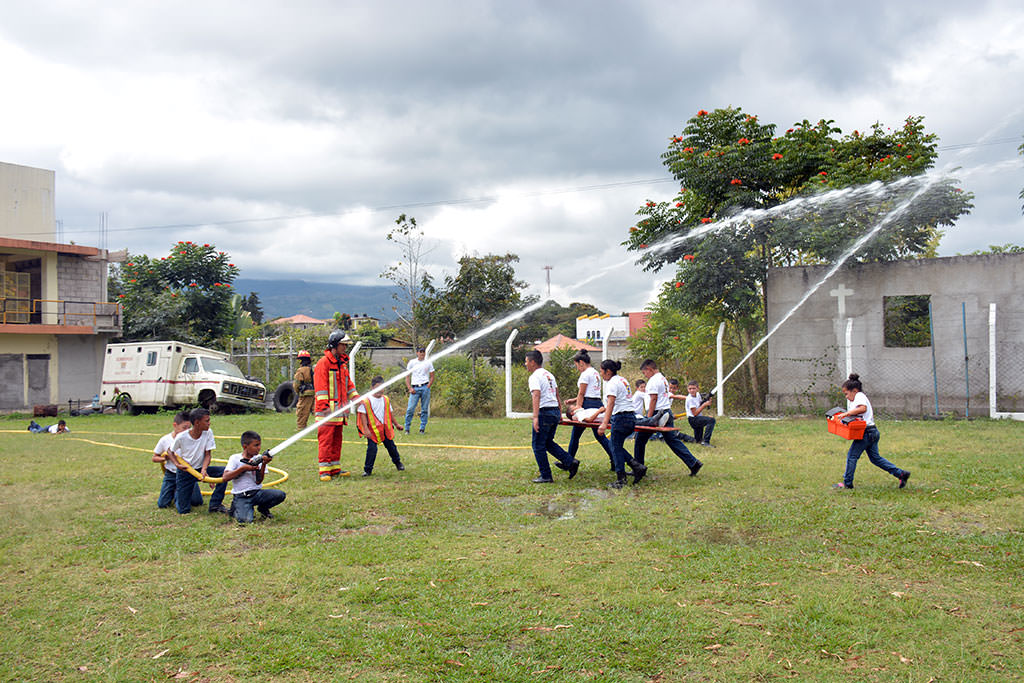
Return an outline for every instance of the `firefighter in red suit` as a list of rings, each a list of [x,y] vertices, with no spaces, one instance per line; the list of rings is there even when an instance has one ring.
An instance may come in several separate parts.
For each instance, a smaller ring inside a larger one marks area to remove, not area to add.
[[[337,476],[348,476],[350,472],[341,470],[340,461],[344,426],[347,422],[347,413],[324,419],[358,396],[349,374],[349,358],[347,351],[350,338],[340,330],[335,330],[329,336],[324,355],[316,364],[313,375],[315,398],[315,416],[321,423],[317,431],[318,445],[319,477],[321,481],[328,481]]]

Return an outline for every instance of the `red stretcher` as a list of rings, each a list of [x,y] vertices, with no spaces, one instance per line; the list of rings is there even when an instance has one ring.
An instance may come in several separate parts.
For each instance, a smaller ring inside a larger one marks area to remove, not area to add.
[[[571,426],[578,426],[588,428],[596,428],[600,426],[601,422],[593,422],[570,420],[563,417],[559,423],[560,425]],[[677,427],[663,427],[638,425],[634,427],[634,431],[659,432],[668,432],[677,431]]]

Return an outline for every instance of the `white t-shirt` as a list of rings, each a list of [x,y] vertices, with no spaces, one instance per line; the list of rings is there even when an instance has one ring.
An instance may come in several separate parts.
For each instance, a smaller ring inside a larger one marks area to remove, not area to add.
[[[685,402],[685,409],[688,417],[692,417],[697,416],[696,410],[699,408],[704,401],[700,400],[703,398],[699,394],[692,396],[687,395]]]
[[[58,432],[58,425],[54,424],[47,427],[47,431],[52,434],[65,433],[69,433],[71,430],[65,426],[65,432]]]
[[[646,391],[637,390],[633,395],[634,412],[637,417],[645,417],[647,413],[647,409],[649,405],[650,398]]]
[[[614,397],[615,402],[612,415],[629,412],[634,412],[634,405],[630,391],[629,383],[620,375],[615,375],[608,381],[604,383],[604,397]],[[605,402],[607,406],[607,399]]]
[[[530,391],[539,391],[540,395],[539,408],[553,407],[558,408],[557,387],[557,383],[553,375],[548,371],[543,368],[538,368],[529,377],[528,384]]]
[[[368,398],[372,411],[378,422],[385,424],[388,417],[385,413],[385,402],[383,397],[372,394],[363,398]],[[364,402],[360,400],[357,406],[357,413],[366,414],[366,407]]]
[[[245,471],[232,480],[232,492],[235,494],[243,493],[248,491],[262,489],[261,484],[257,483],[256,478],[256,471]],[[245,453],[237,453],[230,456],[224,472],[228,472],[236,469],[240,466]]]
[[[410,378],[410,382],[413,386],[425,384],[429,383],[430,379],[430,373],[434,372],[434,367],[431,361],[427,359],[420,361],[417,357],[408,362],[407,369],[411,371]]]
[[[171,450],[173,446],[175,438],[175,434],[173,432],[167,434],[160,438],[154,449],[154,453],[157,455],[162,455],[167,451]],[[165,470],[172,473],[177,471],[177,468],[169,458],[165,460],[164,465]]]
[[[863,392],[857,392],[857,393],[852,401],[847,401],[847,411],[851,411],[854,407],[862,405],[866,407],[865,412],[857,416],[858,417],[864,420],[867,426],[874,426],[873,414],[873,410],[869,400]]]
[[[578,381],[578,385],[585,386],[584,393],[584,398],[594,398],[601,399],[602,395],[601,386],[602,382],[598,373],[593,367],[589,367],[580,374]]]
[[[649,394],[657,394],[656,400],[655,411],[658,411],[671,408],[672,399],[670,398],[671,394],[666,379],[662,373],[658,372],[647,380],[646,391]]]
[[[207,450],[216,450],[215,441],[213,431],[209,429],[201,433],[197,440],[190,435],[191,430],[187,430],[178,435],[175,439],[172,451],[180,458],[192,466],[195,470],[200,470]]]

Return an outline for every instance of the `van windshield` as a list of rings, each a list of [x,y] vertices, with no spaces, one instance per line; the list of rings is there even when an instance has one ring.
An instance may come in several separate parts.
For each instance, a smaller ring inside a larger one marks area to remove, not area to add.
[[[202,365],[205,371],[216,374],[220,374],[238,378],[245,379],[239,368],[233,364],[223,360],[210,357],[201,357]]]

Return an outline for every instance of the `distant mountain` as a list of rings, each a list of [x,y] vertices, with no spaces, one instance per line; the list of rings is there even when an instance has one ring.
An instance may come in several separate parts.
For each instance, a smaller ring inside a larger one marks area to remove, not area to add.
[[[246,298],[250,292],[256,292],[260,301],[265,321],[280,317],[302,314],[321,319],[331,318],[335,312],[346,313],[354,316],[365,314],[386,321],[394,320],[396,316],[392,308],[396,303],[392,296],[397,288],[386,286],[360,286],[337,283],[313,283],[300,280],[269,280],[245,278],[237,278],[233,284],[235,291]]]

